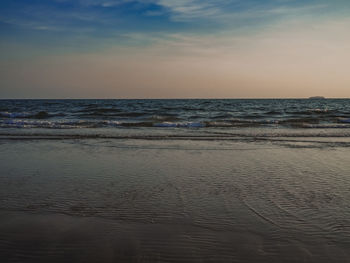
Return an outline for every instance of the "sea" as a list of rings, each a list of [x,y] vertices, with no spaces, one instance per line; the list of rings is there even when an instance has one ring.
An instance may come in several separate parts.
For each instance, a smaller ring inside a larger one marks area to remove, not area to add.
[[[350,262],[350,99],[202,99],[106,100],[0,100],[0,262],[318,262]]]
[[[350,100],[344,99],[189,99],[160,100],[0,100],[0,135],[28,135],[67,136],[71,135],[85,137],[93,136],[100,137],[131,137],[135,136],[148,138],[153,136],[160,139],[167,139],[178,136],[187,135],[193,139],[205,136],[221,139],[227,136],[254,136],[274,137],[279,136],[335,137],[347,137],[350,126]]]

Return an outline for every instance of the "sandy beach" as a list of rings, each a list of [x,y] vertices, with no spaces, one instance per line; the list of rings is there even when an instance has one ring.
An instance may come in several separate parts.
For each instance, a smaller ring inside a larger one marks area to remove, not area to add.
[[[350,241],[349,202],[350,197],[348,175],[350,169],[349,148],[308,145],[293,147],[283,144],[268,142],[247,142],[175,140],[166,141],[142,140],[22,140],[16,141],[2,139],[1,143],[0,164],[2,170],[0,178],[0,257],[6,262],[282,262],[330,262],[348,262]]]

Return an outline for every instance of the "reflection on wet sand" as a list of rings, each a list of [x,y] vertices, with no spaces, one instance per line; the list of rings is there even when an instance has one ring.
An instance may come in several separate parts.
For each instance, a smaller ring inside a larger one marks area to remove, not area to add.
[[[348,206],[350,199],[348,173],[350,169],[350,149],[342,147],[317,148],[309,147],[287,147],[267,142],[241,142],[166,140],[72,140],[55,141],[47,140],[11,141],[2,140],[0,155],[0,257],[7,262],[336,262],[348,262],[350,242],[350,216]]]

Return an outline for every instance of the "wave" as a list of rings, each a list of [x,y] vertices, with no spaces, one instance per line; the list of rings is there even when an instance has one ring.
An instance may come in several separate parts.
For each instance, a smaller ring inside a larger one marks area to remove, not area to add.
[[[338,121],[342,123],[350,123],[350,118],[338,118]]]
[[[45,119],[53,117],[61,116],[61,117],[66,115],[62,113],[56,114],[49,114],[48,112],[44,111],[40,111],[36,113],[22,112],[0,112],[0,117],[3,118],[7,118],[14,119],[18,118],[18,119],[22,118],[27,119]]]
[[[171,127],[176,128],[174,127],[187,128],[201,128],[207,126],[203,123],[199,122],[182,122],[178,123],[174,122],[163,122],[161,123],[155,123],[154,122],[153,127]]]
[[[280,115],[284,113],[280,111],[270,110],[272,111],[269,111],[263,114],[268,115]]]
[[[95,105],[93,106],[88,106],[82,109],[75,110],[72,112],[77,113],[87,113],[101,114],[116,113],[121,112],[121,110],[117,108],[103,108],[96,107]]]
[[[149,121],[131,122],[109,121],[105,120],[105,121],[52,121],[37,121],[15,120],[8,120],[0,122],[0,128],[39,128],[62,129],[85,128],[91,128],[114,127],[161,127],[166,127],[197,128],[203,127],[207,126],[203,123],[197,122],[155,122]]]
[[[296,133],[274,132],[263,133],[263,132],[250,134],[243,131],[234,133],[216,133],[187,133],[183,132],[157,133],[80,133],[66,132],[54,133],[46,131],[43,132],[35,131],[34,132],[12,133],[0,132],[0,141],[5,140],[85,140],[89,139],[96,140],[100,139],[105,140],[151,140],[174,141],[180,141],[184,140],[189,141],[220,141],[243,142],[253,143],[256,142],[271,142],[283,146],[296,148],[335,147],[350,147],[350,132],[345,132],[335,133],[331,132],[327,133]],[[108,147],[111,147],[111,141],[108,141]],[[227,149],[230,149],[230,145],[227,145]]]
[[[312,109],[300,110],[289,110],[285,111],[286,114],[297,115],[326,115],[335,114],[339,114],[343,113],[342,111],[325,108],[326,109],[316,108],[310,108]]]
[[[25,113],[9,112],[0,112],[0,117],[5,118],[27,118],[25,117],[29,116],[33,114]]]
[[[153,115],[149,118],[147,118],[147,120],[157,122],[169,122],[180,121],[181,119],[176,116],[178,115],[172,114],[165,114],[161,115]]]
[[[207,121],[200,121],[196,122],[192,121],[166,121],[155,119],[135,121],[99,120],[37,120],[9,118],[8,119],[0,120],[0,128],[39,128],[62,129],[87,128],[119,127],[137,127],[141,128],[145,127],[166,128],[244,128],[267,127],[285,127],[310,129],[315,128],[329,129],[330,128],[350,128],[350,120],[346,119],[341,122],[331,123],[322,123],[316,120],[304,119],[296,119],[277,121],[238,120],[229,120]]]
[[[109,118],[112,117],[131,118],[135,118],[143,116],[147,114],[148,113],[142,112],[123,112],[120,110],[100,110],[96,111],[81,111],[77,112],[78,114],[78,116],[86,118],[98,118],[105,117]]]
[[[213,119],[228,119],[232,118],[232,115],[227,113],[221,113],[223,114],[218,114],[211,117]]]
[[[90,112],[92,111],[96,113],[116,113],[121,112],[121,110],[116,108],[91,108],[93,109],[89,109],[84,112]]]
[[[21,120],[9,119],[4,121],[0,122],[0,127],[3,128],[45,128],[56,129],[60,129],[71,128],[69,129],[78,128],[94,128],[98,127],[92,122],[82,121],[42,121],[36,120],[38,121],[30,120]]]
[[[144,112],[122,112],[117,114],[114,116],[123,117],[140,117],[148,114]]]
[[[304,118],[293,118],[289,119],[281,120],[278,121],[279,124],[292,125],[303,123],[314,124],[320,123],[319,122],[323,119],[311,117],[306,117]]]

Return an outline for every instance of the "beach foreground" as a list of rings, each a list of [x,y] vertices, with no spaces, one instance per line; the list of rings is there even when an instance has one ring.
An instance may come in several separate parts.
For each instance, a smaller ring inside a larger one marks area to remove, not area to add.
[[[348,173],[350,169],[350,148],[333,144],[329,145],[308,143],[304,144],[258,141],[254,142],[236,141],[94,139],[74,140],[22,139],[2,138],[0,156],[0,257],[2,262],[332,262],[348,262],[350,255],[350,199]]]

